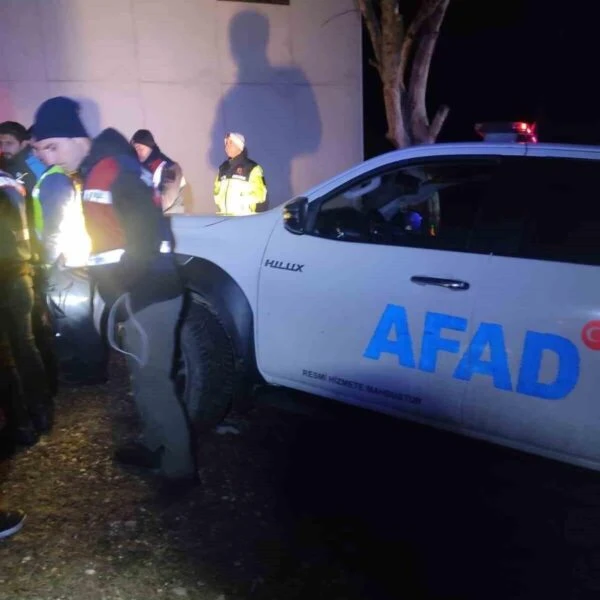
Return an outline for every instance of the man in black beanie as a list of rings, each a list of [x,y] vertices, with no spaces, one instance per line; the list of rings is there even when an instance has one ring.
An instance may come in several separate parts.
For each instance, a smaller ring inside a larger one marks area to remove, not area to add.
[[[185,212],[182,191],[186,183],[180,165],[163,153],[156,142],[152,133],[146,129],[140,129],[135,132],[130,142],[143,166],[151,172],[155,189],[160,195],[164,214],[180,214]]]
[[[133,377],[134,398],[142,420],[144,435],[142,443],[123,447],[117,451],[115,458],[121,463],[157,469],[168,479],[195,480],[197,475],[192,446],[192,437],[184,407],[177,397],[171,376],[175,353],[176,333],[183,302],[183,287],[172,252],[160,252],[168,226],[153,188],[151,176],[140,164],[129,142],[115,129],[108,128],[91,141],[80,118],[78,102],[65,97],[55,97],[44,102],[37,110],[33,127],[33,135],[38,155],[45,164],[60,166],[81,182],[83,211],[87,230],[92,241],[92,263],[105,265],[117,261],[115,277],[109,285],[99,286],[100,295],[109,303],[110,287],[116,290],[117,299],[111,310],[116,312],[116,305],[124,305],[127,313],[124,325],[129,362]]]

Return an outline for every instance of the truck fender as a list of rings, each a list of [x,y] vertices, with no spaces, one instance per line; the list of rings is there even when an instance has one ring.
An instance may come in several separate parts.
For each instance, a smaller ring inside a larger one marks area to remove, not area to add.
[[[246,379],[257,380],[261,379],[257,368],[254,343],[254,332],[253,328],[254,316],[251,306],[244,292],[236,281],[225,271],[219,266],[208,260],[187,255],[177,254],[177,261],[187,289],[202,303],[206,305],[219,319],[232,343],[235,355],[237,371]]]

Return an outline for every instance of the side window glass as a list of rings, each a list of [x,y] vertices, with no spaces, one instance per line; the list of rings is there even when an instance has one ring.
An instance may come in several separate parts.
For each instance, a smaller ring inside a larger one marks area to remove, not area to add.
[[[598,161],[566,159],[538,159],[537,164],[537,187],[532,205],[520,254],[523,258],[528,258],[581,264],[600,265],[600,203],[597,196],[598,184],[600,180]]]
[[[323,202],[318,213],[312,235],[343,241],[419,247],[460,251],[467,251],[476,215],[483,201],[497,165],[495,160],[476,160],[457,164],[448,162],[409,166],[372,175],[341,190]]]
[[[527,160],[509,158],[504,160],[495,175],[494,182],[490,187],[486,199],[477,214],[474,229],[469,244],[470,251],[477,253],[483,253],[504,256],[519,256],[523,241],[525,224],[531,209],[531,204],[536,195],[535,173],[531,169],[532,165],[531,161]]]
[[[491,253],[500,256],[594,265],[600,265],[600,203],[596,198],[596,189],[600,180],[599,169],[596,161],[573,159],[528,157],[505,160],[497,173],[494,184],[490,189],[485,203],[479,211],[469,245],[471,252]]]

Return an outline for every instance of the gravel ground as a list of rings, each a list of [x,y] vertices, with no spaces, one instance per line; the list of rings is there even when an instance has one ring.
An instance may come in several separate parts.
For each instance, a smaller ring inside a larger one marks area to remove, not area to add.
[[[600,597],[600,476],[440,433],[341,408],[311,416],[281,412],[265,401],[249,416],[235,416],[201,442],[202,485],[173,500],[162,496],[153,478],[116,467],[110,459],[116,443],[135,433],[136,424],[123,367],[115,362],[110,385],[66,390],[59,395],[56,428],[34,447],[0,463],[3,506],[24,508],[29,515],[23,532],[0,543],[0,600],[148,600],[156,598],[184,598],[208,600],[266,599],[472,599],[553,598],[580,600]]]
[[[267,407],[254,412],[251,420],[236,415],[204,439],[199,449],[202,458],[201,485],[175,499],[162,496],[156,480],[143,473],[121,469],[110,460],[116,445],[136,433],[137,423],[122,364],[113,364],[110,385],[64,389],[57,399],[57,417],[53,432],[34,446],[1,463],[2,506],[23,508],[29,515],[22,533],[0,543],[0,600],[38,600],[84,598],[91,600],[178,598],[229,600],[240,598],[306,598],[306,572],[311,569],[316,588],[315,598],[347,597],[347,582],[352,576],[323,556],[305,558],[286,556],[290,526],[296,531],[303,528],[282,501],[279,452],[298,423],[298,418]],[[321,573],[325,567],[326,578],[321,582]]]

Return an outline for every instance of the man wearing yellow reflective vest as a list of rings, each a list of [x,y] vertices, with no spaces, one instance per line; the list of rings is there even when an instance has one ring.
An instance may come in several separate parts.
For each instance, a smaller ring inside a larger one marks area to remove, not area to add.
[[[73,259],[77,265],[83,264],[72,253],[82,253],[86,260],[90,250],[90,240],[86,233],[81,203],[81,191],[77,189],[76,182],[72,180],[62,167],[55,165],[48,168],[42,175],[32,191],[33,205],[34,231],[44,255],[40,258],[43,263],[51,266],[62,255],[61,259],[67,267]],[[74,218],[80,220],[75,226],[71,222]]]
[[[91,241],[86,229],[83,212],[81,183],[76,175],[57,165],[46,168],[32,191],[34,225],[33,230],[38,243],[39,252],[38,267],[43,279],[39,288],[42,292],[47,315],[45,327],[51,334],[51,345],[52,355],[43,354],[51,382],[80,385],[104,383],[108,380],[108,368],[109,354],[107,344],[98,337],[95,326],[93,308],[97,279],[90,270],[78,268],[86,265],[91,251]]]
[[[257,163],[249,158],[244,137],[241,133],[232,132],[227,134],[224,140],[226,154],[228,158],[220,166],[214,185],[214,200],[217,206],[217,213],[222,215],[241,216],[264,211],[267,206],[267,189],[262,167]]]
[[[29,225],[33,253],[35,302],[33,315],[36,340],[46,368],[50,389],[53,395],[57,393],[59,377],[59,365],[57,361],[56,344],[60,336],[55,330],[56,321],[50,308],[51,300],[48,274],[61,253],[60,242],[61,223],[65,207],[76,200],[73,184],[67,174],[59,166],[52,166],[42,173],[33,187],[30,196],[30,220]]]

